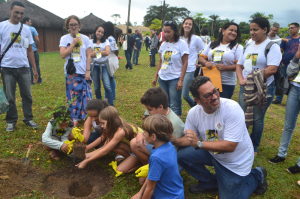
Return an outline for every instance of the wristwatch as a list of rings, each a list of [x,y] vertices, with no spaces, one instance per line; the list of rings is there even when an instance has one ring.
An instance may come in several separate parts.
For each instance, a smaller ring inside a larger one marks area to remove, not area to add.
[[[197,147],[195,149],[197,150],[203,147],[203,142],[199,140],[197,144]]]

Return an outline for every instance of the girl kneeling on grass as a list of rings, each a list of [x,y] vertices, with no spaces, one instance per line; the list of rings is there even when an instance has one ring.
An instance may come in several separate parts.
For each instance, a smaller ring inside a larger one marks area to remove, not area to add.
[[[183,199],[184,197],[183,179],[181,177],[178,170],[177,157],[177,153],[170,141],[173,137],[172,135],[173,131],[173,127],[171,121],[166,117],[162,115],[156,114],[157,115],[152,115],[145,119],[143,125],[145,140],[150,144],[154,145],[151,155],[149,159],[149,169],[148,176],[144,184],[138,193],[131,198],[132,199],[164,198],[177,199]]]
[[[130,148],[130,141],[135,137],[137,133],[142,132],[142,130],[135,125],[131,124],[127,122],[121,117],[116,109],[112,106],[108,106],[100,112],[99,116],[99,120],[101,125],[101,136],[92,143],[87,146],[87,148],[92,148],[99,145],[103,142],[103,147],[100,148],[92,152],[86,154],[86,159],[77,165],[80,169],[84,168],[88,163],[94,160],[98,159],[102,157],[111,151],[113,151],[118,154],[122,155],[126,159],[117,167],[117,171],[124,173],[129,173],[134,171],[141,166],[142,166],[138,159],[134,157]]]

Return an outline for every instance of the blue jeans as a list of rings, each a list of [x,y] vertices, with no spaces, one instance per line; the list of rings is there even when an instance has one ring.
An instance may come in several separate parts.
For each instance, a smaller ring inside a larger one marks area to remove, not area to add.
[[[194,77],[194,72],[186,72],[183,83],[183,87],[182,92],[183,97],[190,106],[191,107],[193,107],[195,105],[195,101],[190,97],[189,92],[189,85],[191,81]]]
[[[102,80],[105,92],[105,96],[107,97],[108,101],[109,104],[113,106],[113,87],[111,86],[111,82],[113,78],[111,77],[110,76],[107,69],[105,65],[102,65]],[[102,99],[101,92],[101,86],[99,72],[100,74],[100,66],[98,65],[94,65],[93,73],[94,87],[97,100],[98,99]]]
[[[226,85],[222,84],[222,88],[223,92],[220,92],[220,97],[224,98],[231,99],[235,89],[235,85]]]
[[[178,162],[188,173],[199,181],[199,187],[206,189],[211,189],[218,188],[220,198],[227,199],[242,199],[249,198],[252,193],[262,184],[263,180],[263,174],[260,168],[252,169],[250,173],[246,176],[240,176],[234,173],[226,168],[217,161],[208,151],[200,149],[196,150],[191,146],[186,147],[178,149]],[[210,166],[214,166],[215,172],[217,174],[212,174],[204,165]]]
[[[91,144],[93,142],[101,136],[100,132],[96,131],[92,131],[87,143],[87,144]],[[99,144],[101,145],[95,147],[95,149],[97,149],[103,144]]]
[[[294,130],[296,126],[296,124],[300,109],[300,87],[297,87],[293,85],[292,86],[288,95],[286,105],[285,120],[284,129],[282,133],[282,136],[280,145],[278,153],[278,156],[284,158],[286,157],[288,148],[293,135]],[[300,157],[298,161],[298,166],[300,166]]]
[[[155,66],[155,57],[157,50],[157,48],[153,48],[155,49],[150,49],[151,51],[151,58],[152,56],[150,66],[153,67]]]
[[[283,67],[282,65],[282,72],[284,77],[288,77],[287,76],[286,72],[287,68],[288,65],[284,65]],[[282,102],[284,95],[280,96],[276,96],[276,100],[280,102]]]
[[[18,114],[16,104],[15,96],[16,88],[16,84],[18,83],[20,95],[22,99],[22,108],[24,116],[23,122],[24,121],[25,122],[29,121],[33,119],[32,108],[32,100],[31,87],[30,70],[28,67],[16,68],[12,68],[2,67],[1,71],[1,75],[3,83],[3,90],[9,104],[9,109],[6,114],[6,118],[5,119],[7,123],[17,123],[18,118]]]
[[[166,81],[159,78],[158,81],[161,88],[166,92],[168,96],[169,106],[173,111],[176,115],[181,116],[182,114],[182,107],[181,109],[182,100],[181,98],[182,90],[178,90],[176,89],[177,83],[179,80],[179,78],[178,78],[171,80],[166,80]]]
[[[113,92],[113,100],[117,99],[116,98],[115,95],[116,97],[116,85],[114,77],[114,75],[110,82]],[[107,98],[106,92],[105,94],[105,98]]]
[[[40,73],[39,58],[39,53],[36,51],[34,51],[34,55],[35,61],[37,72],[39,76],[37,83],[42,83],[41,72]],[[31,63],[29,61],[31,76],[31,83],[33,83],[33,71]]]
[[[125,53],[125,58],[126,56],[127,63],[125,67],[126,69],[130,68],[128,69],[132,69],[131,58],[132,54],[132,50],[126,50],[124,51]]]
[[[138,60],[140,53],[140,49],[136,49],[138,50],[134,50],[133,57],[133,61],[132,59],[133,64],[138,64]]]
[[[265,114],[273,99],[275,94],[276,87],[275,85],[275,81],[274,81],[268,86],[267,97],[267,106],[265,109],[261,109],[257,106],[254,106],[253,111],[254,112],[253,119],[253,125],[252,132],[250,136],[251,139],[253,144],[254,150],[254,152],[257,152],[257,148],[259,147],[262,135],[264,128],[264,120]],[[244,90],[244,86],[240,86],[239,101],[239,103],[244,112],[245,112],[247,108],[246,104],[244,100],[244,94],[243,96]]]

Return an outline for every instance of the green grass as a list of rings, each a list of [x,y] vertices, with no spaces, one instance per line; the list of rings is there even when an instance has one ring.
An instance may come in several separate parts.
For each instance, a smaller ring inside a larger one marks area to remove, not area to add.
[[[51,111],[59,97],[65,97],[65,83],[63,69],[64,60],[60,57],[59,53],[40,53],[40,64],[42,73],[43,83],[34,85],[32,87],[34,121],[41,126],[35,131],[29,128],[23,124],[22,120],[23,116],[21,101],[18,88],[16,92],[16,102],[19,114],[19,120],[17,124],[17,129],[12,133],[5,132],[5,114],[0,115],[1,122],[0,129],[0,158],[21,158],[25,156],[28,145],[33,144],[34,146],[30,156],[31,161],[33,165],[42,169],[55,171],[66,166],[65,161],[57,162],[49,162],[49,153],[42,149],[41,137],[50,118],[45,117],[45,114]],[[265,128],[260,146],[258,151],[258,155],[255,159],[253,167],[264,165],[268,171],[268,177],[269,189],[264,195],[258,196],[252,195],[251,198],[300,198],[300,188],[296,183],[300,178],[300,174],[293,175],[286,172],[285,169],[291,166],[295,165],[300,155],[299,123],[298,121],[288,152],[286,161],[277,165],[273,165],[267,162],[269,158],[273,158],[277,153],[284,123],[286,96],[282,105],[271,105],[265,117]],[[125,70],[126,59],[122,50],[120,52],[120,56],[125,57],[120,62],[120,67],[115,74],[117,87],[115,106],[119,112],[127,121],[139,125],[141,128],[143,114],[145,109],[139,102],[141,96],[151,85],[156,69],[147,67],[149,63],[149,54],[143,47],[139,60],[140,66],[133,66],[133,71]],[[115,179],[113,170],[99,160],[99,164],[107,170],[115,180],[114,186],[111,192],[102,198],[129,198],[137,192],[140,188],[138,181],[134,174],[123,175]],[[216,198],[218,192],[199,195],[189,194],[188,189],[190,185],[197,183],[195,179],[186,172],[183,172],[182,176],[184,180],[185,194],[186,198]],[[183,99],[183,120],[184,122],[189,109],[188,104]],[[234,100],[238,101],[238,94],[239,88],[237,85],[233,98]],[[34,194],[36,198],[43,198],[43,193]],[[102,96],[104,95],[103,86],[102,88]]]

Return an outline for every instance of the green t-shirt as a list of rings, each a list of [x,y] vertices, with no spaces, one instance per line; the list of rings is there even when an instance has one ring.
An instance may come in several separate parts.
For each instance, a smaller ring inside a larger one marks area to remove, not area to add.
[[[183,136],[184,134],[183,135],[184,129],[184,124],[182,120],[170,109],[170,112],[167,117],[171,122],[173,126],[174,129],[173,134],[176,138],[179,138]],[[175,146],[174,144],[175,149],[178,150],[178,146]]]

